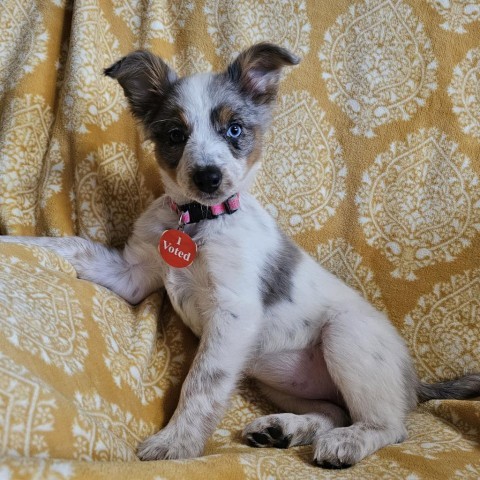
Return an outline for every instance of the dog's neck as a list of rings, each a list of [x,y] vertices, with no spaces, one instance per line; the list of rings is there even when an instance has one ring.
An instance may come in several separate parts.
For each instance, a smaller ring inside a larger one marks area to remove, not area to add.
[[[230,215],[236,212],[240,207],[240,200],[238,194],[234,194],[225,201],[210,206],[206,206],[194,201],[186,204],[178,205],[171,201],[170,202],[171,207],[180,217],[180,225],[196,224],[204,220],[211,220],[217,218],[222,215]]]

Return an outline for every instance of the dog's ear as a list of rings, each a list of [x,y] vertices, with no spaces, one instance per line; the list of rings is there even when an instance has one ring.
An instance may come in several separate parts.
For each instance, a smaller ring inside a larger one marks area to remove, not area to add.
[[[263,42],[254,45],[240,53],[238,57],[228,67],[227,74],[232,81],[239,85],[240,90],[251,97],[256,103],[263,104],[268,103],[274,100],[277,93],[280,79],[280,74],[283,67],[295,65],[300,62],[300,58],[295,55],[288,50],[279,46],[270,43]]]
[[[129,102],[133,114],[138,118],[148,124],[150,120],[150,115],[158,109],[158,103],[166,92],[171,84],[177,79],[176,73],[159,57],[147,51],[140,50],[131,53],[104,70],[105,75],[115,79],[120,83]]]

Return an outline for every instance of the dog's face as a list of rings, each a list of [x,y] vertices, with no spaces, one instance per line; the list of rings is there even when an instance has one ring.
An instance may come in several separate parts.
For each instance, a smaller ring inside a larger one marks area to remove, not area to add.
[[[288,51],[272,44],[263,43],[255,45],[241,53],[225,72],[214,74],[208,73],[179,78],[162,59],[146,51],[133,52],[105,70],[105,74],[118,80],[123,88],[133,114],[142,122],[149,137],[155,144],[156,154],[166,186],[171,191],[206,205],[212,205],[222,201],[241,189],[249,173],[260,157],[263,134],[269,123],[272,106],[277,93],[281,70],[284,66],[297,64],[300,60]]]

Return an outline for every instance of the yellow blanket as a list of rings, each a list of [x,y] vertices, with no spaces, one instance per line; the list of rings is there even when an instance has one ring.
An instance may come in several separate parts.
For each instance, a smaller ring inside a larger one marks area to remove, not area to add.
[[[313,256],[383,310],[407,340],[422,380],[433,381],[480,369],[480,0],[399,0],[319,1],[315,0],[151,0],[1,0],[0,5],[0,223],[1,234],[80,235],[121,247],[138,215],[162,191],[151,146],[141,138],[117,83],[102,76],[101,69],[135,48],[148,48],[161,55],[181,74],[223,68],[236,52],[258,40],[270,40],[289,48],[304,58],[300,66],[286,73],[264,153],[264,167],[253,190],[284,230]],[[284,450],[248,448],[238,437],[245,423],[273,409],[247,382],[233,399],[230,409],[208,444],[204,457],[186,461],[138,462],[135,456],[136,443],[165,425],[175,408],[181,384],[195,352],[196,340],[172,312],[162,291],[134,308],[104,288],[78,279],[70,264],[46,250],[0,244],[0,478],[104,479],[251,479],[368,478],[427,479],[480,477],[480,402],[429,402],[410,415],[408,441],[385,448],[348,471],[323,471],[311,465],[311,447]]]

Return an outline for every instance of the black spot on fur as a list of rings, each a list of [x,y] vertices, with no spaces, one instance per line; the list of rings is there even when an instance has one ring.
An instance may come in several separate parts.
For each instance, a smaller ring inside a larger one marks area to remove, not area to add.
[[[294,339],[297,333],[297,330],[293,328],[289,328],[285,333],[286,337],[291,341]],[[294,326],[296,326],[295,324]],[[290,300],[291,302],[291,299]]]
[[[303,320],[302,318],[302,325],[307,328],[310,326],[311,322],[309,319],[304,318]]]
[[[224,379],[227,375],[227,374],[224,370],[218,369],[216,369],[211,371],[205,372],[203,376],[202,374],[202,378],[204,385],[205,386],[211,387],[213,388]]]
[[[181,310],[183,311],[185,308],[185,302],[186,302],[188,297],[187,296],[186,294],[181,294],[178,299],[178,304]]]
[[[266,261],[261,278],[262,300],[264,307],[269,307],[274,304],[283,300],[292,301],[291,297],[293,285],[293,277],[300,258],[300,253],[297,247],[282,233],[281,244],[277,252],[271,253]]]
[[[132,291],[132,297],[136,298],[140,291],[140,286],[136,286]]]
[[[385,359],[383,355],[381,353],[377,352],[373,352],[372,355],[372,356],[376,361],[381,362],[385,361]]]

